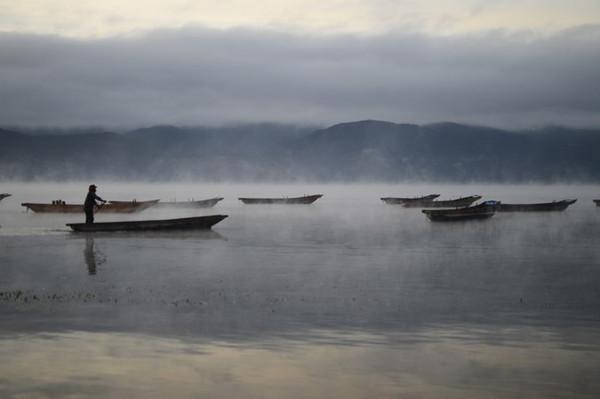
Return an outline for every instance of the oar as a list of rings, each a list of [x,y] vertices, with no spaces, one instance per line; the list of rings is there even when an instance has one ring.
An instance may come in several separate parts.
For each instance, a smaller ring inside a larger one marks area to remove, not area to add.
[[[96,206],[97,208],[97,212],[99,212],[106,202],[104,202],[101,204]]]

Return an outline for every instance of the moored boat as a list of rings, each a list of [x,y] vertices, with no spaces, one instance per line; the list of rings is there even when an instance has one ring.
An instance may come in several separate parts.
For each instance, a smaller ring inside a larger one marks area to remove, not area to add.
[[[111,201],[105,204],[98,206],[95,210],[96,213],[129,213],[138,212],[157,204],[159,200],[152,200],[148,201]],[[34,212],[39,213],[84,213],[83,204],[69,204],[59,200],[49,204],[45,203],[22,203],[21,205]]]
[[[108,201],[108,203],[118,205],[139,205],[147,207],[153,206],[159,203],[160,200],[158,199],[142,201],[138,201],[135,199],[131,200],[126,200],[128,201],[119,200],[112,200]]]
[[[469,206],[474,202],[482,198],[481,196],[477,195],[471,195],[473,196],[462,197],[457,199],[449,200],[430,200],[411,202],[403,203],[402,206],[407,207],[436,208],[452,208],[465,207]]]
[[[416,197],[385,197],[379,198],[384,202],[391,205],[409,203],[415,203],[423,201],[431,201],[440,196],[440,194],[431,194],[426,196]]]
[[[1,193],[0,196],[0,201],[3,200],[3,199],[8,197],[12,195],[8,193]]]
[[[175,201],[165,202],[162,201],[157,204],[157,207],[161,207],[184,208],[209,208],[214,206],[220,201],[224,199],[221,197],[212,198],[203,200],[180,201],[180,202]]]
[[[558,211],[563,211],[569,206],[573,204],[578,200],[575,199],[568,199],[564,200],[544,203],[516,204],[507,204],[501,203],[498,208],[498,211],[503,212],[535,212]]]
[[[477,205],[454,209],[425,209],[421,211],[432,221],[458,221],[482,219],[486,219],[492,217],[495,213],[500,202],[496,201],[486,201]]]
[[[238,198],[245,204],[310,204],[314,202],[323,196],[322,194],[317,194],[313,195],[309,195],[300,197],[264,198]]]
[[[209,229],[216,224],[229,216],[227,215],[211,215],[209,216],[204,216],[173,219],[152,220],[132,221],[110,222],[91,223],[89,224],[83,223],[77,223],[67,224],[74,232],[105,232],[128,231],[148,231],[171,230],[189,230],[196,229],[201,230]]]
[[[600,199],[597,199],[593,200],[596,205],[596,206],[600,206]]]

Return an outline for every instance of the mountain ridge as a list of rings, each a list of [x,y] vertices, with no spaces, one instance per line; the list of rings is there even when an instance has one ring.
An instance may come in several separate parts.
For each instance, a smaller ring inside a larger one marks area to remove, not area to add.
[[[193,180],[276,181],[400,181],[411,180],[465,182],[469,181],[514,182],[532,181],[545,182],[563,181],[600,182],[600,130],[550,127],[525,131],[516,131],[447,122],[422,125],[374,120],[362,120],[340,123],[321,129],[288,125],[264,124],[227,127],[180,127],[169,125],[156,125],[119,133],[95,129],[67,134],[63,129],[55,135],[51,129],[44,129],[45,134],[33,134],[13,129],[0,129],[0,178],[19,180],[44,179],[66,180],[106,178],[152,180],[189,179]]]

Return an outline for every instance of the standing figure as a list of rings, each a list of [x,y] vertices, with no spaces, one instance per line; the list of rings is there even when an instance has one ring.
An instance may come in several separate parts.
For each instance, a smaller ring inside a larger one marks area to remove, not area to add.
[[[106,201],[99,197],[96,193],[96,186],[93,184],[89,186],[89,190],[86,197],[84,205],[84,209],[86,217],[86,224],[92,224],[94,221],[94,207],[99,205],[96,200],[102,201],[101,202],[106,204]]]

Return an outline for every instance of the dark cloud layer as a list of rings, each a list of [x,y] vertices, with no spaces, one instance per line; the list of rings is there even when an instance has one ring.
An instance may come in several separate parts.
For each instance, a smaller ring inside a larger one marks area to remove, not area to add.
[[[0,34],[0,125],[83,125],[132,126],[165,123],[194,125],[265,121],[323,124],[369,118],[420,123],[447,120],[510,127],[537,126],[547,124],[600,126],[600,26],[585,26],[546,36],[498,31],[458,36],[435,37],[418,34],[391,34],[379,36],[301,36],[268,31],[238,30],[219,31],[197,28],[157,31],[140,36],[81,41],[33,35]]]

